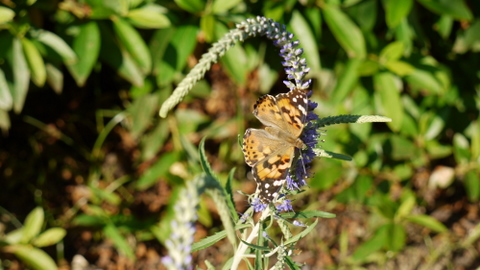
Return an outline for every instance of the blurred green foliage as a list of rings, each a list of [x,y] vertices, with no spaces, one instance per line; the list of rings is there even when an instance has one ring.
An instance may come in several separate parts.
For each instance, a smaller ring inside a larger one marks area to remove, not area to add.
[[[308,191],[299,195],[309,208],[331,211],[335,204],[319,204],[318,193],[329,194],[335,203],[365,206],[369,222],[358,246],[348,247],[348,256],[339,265],[360,265],[390,256],[387,251],[402,252],[410,242],[407,228],[413,224],[421,225],[432,234],[453,235],[452,222],[444,224],[429,215],[441,206],[459,198],[465,198],[464,204],[477,206],[480,199],[480,72],[480,2],[473,0],[403,0],[243,1],[221,0],[160,0],[10,1],[0,1],[0,128],[4,131],[0,152],[0,205],[16,216],[24,217],[38,205],[45,210],[47,226],[68,228],[66,247],[80,230],[101,232],[93,237],[95,244],[109,238],[117,250],[131,260],[135,260],[135,245],[125,239],[163,242],[169,233],[167,228],[174,211],[169,207],[175,199],[178,187],[202,171],[196,149],[201,137],[208,136],[207,148],[212,166],[221,179],[226,179],[231,168],[237,166],[233,188],[253,191],[245,176],[247,171],[236,137],[254,123],[251,108],[258,94],[284,92],[279,83],[284,80],[277,49],[263,39],[251,40],[227,52],[205,81],[200,82],[177,108],[165,119],[158,119],[157,109],[209,45],[240,21],[260,14],[284,24],[300,40],[313,80],[313,100],[319,103],[317,113],[321,116],[345,114],[381,114],[393,119],[388,125],[379,124],[347,125],[328,130],[323,148],[352,155],[353,163],[319,159]],[[449,249],[441,251],[450,256],[457,249],[479,249],[474,244],[478,237],[467,235]],[[215,218],[205,200],[200,210],[200,223],[210,228]],[[4,239],[23,225],[5,222],[8,226],[0,227],[0,239]],[[38,253],[42,245],[29,242],[41,231],[37,231],[21,244],[30,243]],[[17,255],[19,259],[28,262],[28,258]],[[435,264],[436,255],[427,263]],[[57,254],[57,263],[64,258]]]

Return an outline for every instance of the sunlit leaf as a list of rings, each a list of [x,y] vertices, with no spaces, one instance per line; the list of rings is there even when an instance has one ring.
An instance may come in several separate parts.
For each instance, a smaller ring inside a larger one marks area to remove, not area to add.
[[[448,231],[448,228],[443,224],[434,218],[430,216],[424,215],[412,215],[405,218],[410,221],[418,224],[428,228],[436,232],[440,233]]]
[[[51,32],[41,29],[43,30],[31,30],[32,39],[33,38],[49,47],[55,51],[61,57],[65,64],[74,64],[77,60],[77,56],[73,50],[62,38],[55,34]]]
[[[0,70],[0,110],[4,110],[7,111],[11,109],[13,105],[13,100],[11,92],[7,81],[5,77],[5,74],[1,68]]]
[[[399,59],[402,57],[404,49],[404,45],[401,41],[397,41],[389,44],[383,48],[379,55],[380,61],[384,62],[386,63],[390,61],[394,61]]]
[[[150,73],[152,64],[151,60],[151,56],[147,46],[144,40],[140,35],[138,31],[134,28],[126,21],[122,18],[118,17],[114,17],[113,20],[114,29],[117,36],[121,43],[132,58],[139,67],[144,74]]]
[[[2,6],[0,6],[0,24],[3,24],[9,22],[15,17],[15,13],[12,9]]]
[[[304,50],[305,58],[308,59],[308,65],[311,69],[311,73],[316,73],[320,72],[321,67],[319,51],[317,43],[312,31],[307,21],[299,11],[293,11],[292,17],[289,25],[292,29],[293,34],[298,37],[301,37],[302,45]]]
[[[33,238],[37,236],[40,232],[43,225],[44,219],[44,212],[42,208],[41,207],[37,207],[29,213],[26,218],[24,223],[22,239],[22,243],[27,243]]]
[[[30,73],[23,51],[22,47],[21,42],[18,38],[14,38],[10,53],[7,54],[7,59],[13,71],[13,87],[11,88],[12,92],[13,102],[13,108],[16,113],[20,113],[22,111],[28,90],[29,87]]]
[[[242,2],[241,0],[214,0],[212,6],[212,11],[215,15],[216,14],[222,13],[236,6]]]
[[[39,51],[31,41],[26,38],[21,38],[24,53],[31,73],[31,79],[38,87],[42,87],[45,83],[47,76],[46,67],[42,57]]]
[[[400,76],[404,76],[412,74],[415,70],[415,67],[408,63],[403,61],[390,61],[385,64],[386,68],[392,72]]]
[[[129,11],[127,16],[130,21],[137,27],[142,28],[153,28],[153,29],[169,27],[171,23],[168,17],[164,13],[165,9],[162,7],[154,4],[150,4],[141,8],[132,10]]]
[[[386,72],[382,72],[374,75],[374,85],[376,93],[379,95],[381,101],[381,105],[386,116],[392,119],[392,122],[387,123],[394,131],[398,131],[402,125],[403,117],[404,112],[402,103],[400,97],[400,93],[397,85],[395,76],[393,74]]]
[[[66,230],[62,228],[51,228],[42,233],[36,238],[32,241],[32,244],[37,247],[41,247],[50,246],[57,243],[62,240],[65,236],[66,234]]]
[[[29,245],[15,245],[13,246],[9,246],[3,250],[13,254],[32,268],[32,269],[39,270],[57,269],[57,266],[54,261],[47,253],[40,249],[33,247]]]
[[[362,33],[358,27],[352,22],[350,18],[343,13],[338,7],[332,5],[326,4],[323,7],[323,12],[325,20],[329,28],[339,43],[349,56],[353,58],[364,58],[366,54],[365,40]]]
[[[63,88],[64,78],[63,73],[59,68],[52,64],[48,63],[46,65],[47,78],[47,82],[50,86],[55,92],[55,93],[59,94],[62,92]]]

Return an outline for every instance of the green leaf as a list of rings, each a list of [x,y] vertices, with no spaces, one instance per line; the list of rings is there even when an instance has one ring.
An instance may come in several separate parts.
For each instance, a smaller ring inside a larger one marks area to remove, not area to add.
[[[168,17],[163,14],[166,10],[162,7],[158,5],[154,4],[149,4],[141,8],[130,10],[127,15],[128,19],[132,22],[133,25],[140,28],[153,29],[169,27],[171,23]]]
[[[52,64],[48,63],[46,65],[47,78],[47,82],[50,86],[55,92],[56,93],[58,94],[62,93],[64,80],[63,73],[59,68]]]
[[[39,51],[31,41],[26,38],[21,38],[23,50],[31,73],[31,78],[35,85],[42,88],[45,83],[47,76],[46,67],[42,57]]]
[[[167,85],[171,83],[175,74],[183,69],[186,65],[188,56],[192,53],[196,45],[196,37],[198,29],[195,25],[183,25],[176,28],[170,28],[158,30],[154,35],[151,41],[151,45],[152,51],[156,65],[154,68],[154,73],[156,77],[157,84],[161,86]]]
[[[13,105],[13,100],[12,96],[5,74],[1,68],[0,69],[0,110],[2,110],[7,111],[11,109]]]
[[[443,145],[439,143],[439,142],[435,140],[430,140],[432,141],[426,141],[426,143],[425,147],[428,153],[432,159],[438,159],[445,158],[451,155],[453,151],[453,147],[450,145]]]
[[[381,66],[380,65],[378,62],[379,61],[368,60],[370,59],[365,59],[360,65],[357,71],[358,75],[361,76],[366,76],[368,77],[373,75],[377,73]]]
[[[10,118],[8,112],[4,110],[0,109],[0,129],[1,129],[5,132],[9,130],[11,126]]]
[[[23,262],[25,263],[33,269],[38,270],[46,270],[57,269],[57,266],[52,258],[46,253],[42,250],[28,245],[15,245],[11,246],[8,246],[3,250],[13,254]]]
[[[360,68],[363,62],[363,60],[356,58],[352,58],[348,60],[344,69],[341,73],[337,81],[337,83],[333,91],[331,99],[335,103],[343,101],[354,88],[358,81]]]
[[[402,124],[404,111],[400,96],[399,90],[397,86],[396,79],[394,75],[388,72],[382,72],[374,75],[374,85],[376,93],[379,95],[384,114],[392,119],[392,122],[388,122],[389,127],[394,131],[399,131]]]
[[[180,156],[178,152],[169,152],[171,153],[166,153],[161,156],[151,167],[146,170],[138,180],[135,185],[137,190],[144,190],[150,187],[156,183],[160,177],[165,177],[168,173],[172,164],[178,161],[179,157]]]
[[[206,3],[202,0],[174,0],[175,3],[181,8],[189,12],[194,13],[198,13],[204,10],[205,4]]]
[[[9,53],[7,53],[7,59],[13,71],[13,87],[10,89],[14,91],[12,92],[13,102],[13,109],[16,113],[20,113],[22,111],[28,90],[29,86],[30,74],[26,60],[23,51],[22,47],[21,42],[18,38],[15,38]]]
[[[21,243],[26,243],[30,242],[30,240],[37,236],[40,232],[44,222],[44,212],[42,208],[41,207],[37,207],[29,213],[26,218],[24,223],[22,239]]]
[[[199,145],[199,151],[200,161],[202,168],[207,175],[215,178],[215,174],[208,161],[205,151],[204,146],[206,137],[203,137]]]
[[[408,22],[407,18],[406,18],[401,21],[401,22],[395,29],[395,38],[403,43],[405,47],[405,53],[406,55],[410,55],[413,49],[413,41],[416,37],[416,33],[412,25]]]
[[[440,15],[448,15],[458,20],[471,20],[473,16],[470,10],[463,0],[419,0],[417,1],[431,11]]]
[[[225,230],[218,232],[213,235],[206,237],[202,239],[198,242],[194,243],[191,248],[192,248],[192,252],[193,252],[204,249],[213,245],[227,236],[227,234]]]
[[[416,204],[416,201],[415,196],[410,193],[402,200],[402,202],[396,212],[395,217],[396,218],[400,219],[406,216],[410,215],[411,212]]]
[[[466,164],[470,161],[471,153],[468,140],[464,135],[460,133],[456,133],[453,137],[454,155],[455,159],[458,164]]]
[[[126,51],[132,56],[133,60],[137,63],[141,70],[144,74],[148,74],[151,70],[152,63],[151,60],[151,56],[147,46],[142,38],[136,29],[123,19],[119,17],[114,17],[112,19],[115,32],[122,45],[123,45]]]
[[[387,26],[391,29],[393,29],[400,24],[400,23],[410,12],[412,8],[413,4],[413,0],[384,0],[383,3],[385,11],[385,18]]]
[[[24,234],[24,227],[17,229],[11,231],[3,236],[2,237],[2,241],[3,241],[11,245],[15,244],[19,244],[22,240],[22,238]]]
[[[223,13],[236,6],[242,2],[241,0],[215,0],[213,1],[212,10],[213,14],[218,14]]]
[[[440,18],[437,22],[434,27],[441,36],[443,39],[447,39],[451,33],[452,27],[454,22],[452,17],[447,15],[444,15],[440,17]]]
[[[412,86],[421,90],[429,90],[433,92],[428,92],[428,94],[435,93],[442,93],[442,86],[439,81],[435,78],[433,74],[425,70],[415,68],[415,70],[407,76],[406,77],[407,82],[412,85]]]
[[[12,21],[12,20],[15,16],[15,12],[11,9],[3,6],[0,6],[0,25],[8,22]]]
[[[55,34],[51,32],[42,29],[40,30],[31,30],[31,36],[36,40],[44,44],[54,50],[62,59],[65,64],[71,64],[75,63],[78,59],[75,53],[69,45],[61,38]]]
[[[208,42],[212,42],[214,38],[214,34],[216,21],[215,16],[211,15],[205,15],[200,18],[200,25],[201,29],[205,36],[205,40]]]
[[[290,218],[294,219],[303,218],[333,218],[337,216],[335,214],[321,211],[303,211],[301,212],[289,212],[280,214],[281,217],[286,219],[290,219]]]
[[[353,261],[365,261],[368,256],[377,251],[381,249],[385,246],[387,239],[387,231],[384,227],[380,227],[375,233],[373,237],[369,240],[361,244],[355,251],[352,256]]]
[[[385,64],[386,68],[397,75],[402,76],[402,77],[408,75],[412,74],[415,70],[415,67],[406,62],[402,61],[390,61]]]
[[[84,85],[94,66],[97,63],[100,50],[101,42],[100,30],[97,23],[95,21],[91,21],[84,24],[78,26],[78,35],[74,38],[72,46],[74,51],[78,55],[78,60],[75,64],[67,65],[67,67],[79,87]]]
[[[342,47],[347,53],[349,57],[363,59],[366,55],[366,50],[365,41],[363,35],[358,26],[353,23],[348,16],[343,13],[338,7],[332,5],[326,4],[323,7],[323,11],[325,20],[329,28],[339,43]]]
[[[100,26],[102,40],[101,41],[102,46],[101,47],[100,58],[114,69],[122,77],[127,80],[131,83],[136,86],[143,86],[144,75],[140,69],[135,63],[129,54],[124,49],[119,47],[115,42],[115,38],[108,27],[101,23],[99,23],[99,28]]]
[[[402,136],[394,135],[392,135],[389,139],[390,142],[392,146],[392,151],[391,155],[394,160],[406,160],[413,159],[418,153],[418,149],[413,142],[409,140],[409,139]]]
[[[284,244],[284,245],[288,245],[289,244],[298,242],[298,241],[304,237],[314,229],[317,224],[319,220],[320,219],[316,219],[314,223],[310,225],[301,232],[293,237],[287,240]]]
[[[413,215],[411,216],[407,216],[406,219],[414,223],[416,223],[432,230],[436,232],[440,233],[448,231],[448,228],[443,224],[434,218],[426,215]]]
[[[386,63],[390,61],[398,60],[402,57],[404,49],[404,45],[402,41],[397,41],[389,44],[383,48],[379,55],[380,60],[379,61]]]
[[[234,179],[235,168],[234,168],[232,169],[231,169],[227,179],[227,181],[225,185],[225,191],[227,199],[227,203],[233,219],[234,224],[238,221],[239,217],[236,210],[235,203],[233,197],[232,183]]]
[[[158,94],[154,93],[146,94],[142,96],[135,99],[128,109],[132,116],[132,126],[130,131],[133,138],[138,139],[144,132],[152,123],[152,116],[156,113],[159,102]]]
[[[386,223],[385,228],[387,231],[386,235],[387,237],[386,247],[387,249],[392,251],[397,252],[403,249],[406,243],[406,234],[405,229],[401,226],[397,224],[387,224]]]
[[[478,169],[473,169],[466,173],[464,180],[465,189],[467,194],[467,196],[470,202],[478,202],[480,199],[480,176],[479,178],[480,173]]]
[[[62,240],[65,236],[66,234],[66,230],[62,228],[51,228],[42,233],[36,238],[32,241],[32,244],[37,247],[41,247],[50,246],[57,243]]]
[[[117,227],[113,224],[109,224],[104,227],[103,232],[104,232],[106,237],[112,240],[114,245],[118,248],[119,252],[124,254],[125,255],[132,261],[135,257],[133,250],[126,240],[126,237],[121,234]]]
[[[378,5],[376,0],[364,0],[351,6],[344,3],[346,6],[350,6],[346,10],[350,16],[360,27],[363,33],[368,33],[372,31],[377,21],[377,14],[381,14],[378,11]]]
[[[311,69],[311,73],[319,73],[321,69],[319,50],[317,43],[310,26],[307,21],[303,16],[298,10],[293,10],[292,17],[288,25],[292,28],[292,33],[297,37],[301,37],[301,46],[304,48],[305,58],[308,59],[308,65]]]

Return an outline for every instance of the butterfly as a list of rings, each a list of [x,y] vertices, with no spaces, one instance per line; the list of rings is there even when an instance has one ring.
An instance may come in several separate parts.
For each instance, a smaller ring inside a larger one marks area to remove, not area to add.
[[[257,183],[257,189],[261,203],[268,203],[278,196],[278,192],[285,182],[293,160],[295,155],[295,149],[302,149],[306,147],[304,143],[300,138],[305,124],[307,114],[308,100],[305,91],[300,89],[295,89],[286,93],[279,94],[276,96],[267,95],[260,97],[254,106],[253,114],[266,126],[265,129],[256,129],[250,128],[246,130],[243,140],[243,151],[246,163],[252,168],[252,173],[254,178]]]

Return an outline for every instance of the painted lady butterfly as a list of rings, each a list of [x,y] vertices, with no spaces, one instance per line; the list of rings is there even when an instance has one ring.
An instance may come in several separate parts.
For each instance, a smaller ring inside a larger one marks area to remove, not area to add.
[[[244,136],[243,149],[246,163],[252,167],[253,176],[258,185],[257,189],[259,193],[259,197],[262,203],[268,203],[278,196],[278,192],[285,182],[294,157],[296,148],[301,149],[305,148],[303,141],[299,138],[302,133],[306,120],[308,101],[305,91],[300,89],[296,89],[286,93],[279,94],[276,96],[266,95],[261,97],[255,105],[253,113],[266,127],[265,129],[247,129]]]

